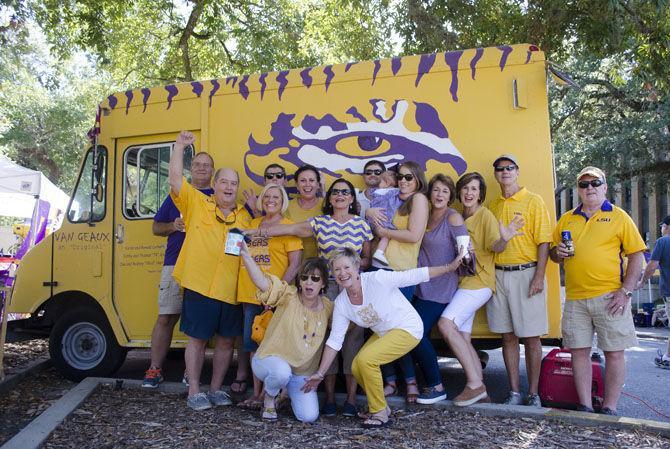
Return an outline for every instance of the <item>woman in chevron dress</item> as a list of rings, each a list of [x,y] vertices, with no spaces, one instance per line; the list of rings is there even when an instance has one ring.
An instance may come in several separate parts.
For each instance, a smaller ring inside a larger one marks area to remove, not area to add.
[[[296,235],[303,238],[312,236],[316,238],[318,255],[328,260],[330,254],[337,249],[349,246],[361,255],[361,270],[368,268],[371,260],[371,241],[373,237],[371,229],[367,221],[357,215],[358,209],[353,185],[345,179],[339,179],[332,183],[326,194],[323,204],[323,215],[316,216],[306,221],[290,224],[278,224],[265,229],[245,231],[251,236],[262,232],[264,236]],[[357,326],[352,326],[346,335],[342,350],[342,370],[346,377],[347,395],[342,411],[344,416],[355,416],[357,411],[355,404],[356,381],[351,371],[351,363],[364,342],[363,329]],[[334,396],[336,376],[339,366],[336,360],[325,375],[326,402],[320,414],[333,417],[337,412]],[[331,300],[339,294],[339,288],[334,280],[330,278],[327,295]]]

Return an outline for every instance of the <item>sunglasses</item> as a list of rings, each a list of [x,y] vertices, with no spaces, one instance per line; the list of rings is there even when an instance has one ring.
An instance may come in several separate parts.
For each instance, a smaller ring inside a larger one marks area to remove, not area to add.
[[[331,191],[331,195],[336,196],[338,195],[347,196],[351,195],[351,191],[348,189],[337,189],[333,188]]]
[[[235,223],[236,221],[236,211],[233,211],[232,216],[232,221],[225,220],[219,217],[216,213],[216,211],[215,210],[215,215],[216,219],[218,222],[226,225],[229,226]]]
[[[515,165],[509,165],[505,166],[497,166],[494,168],[495,172],[512,171],[517,169],[517,166]]]
[[[267,173],[264,175],[266,179],[270,180],[275,178],[279,179],[283,179],[285,175],[284,173]]]
[[[379,175],[384,171],[380,169],[367,169],[369,170],[365,170],[364,173],[366,175]]]
[[[397,181],[402,181],[403,179],[408,182],[413,180],[414,179],[414,175],[412,174],[396,174],[396,177]]]
[[[579,188],[585,189],[591,186],[595,188],[596,188],[604,184],[604,182],[600,179],[593,179],[595,180],[587,181],[579,181],[578,184]]]
[[[321,281],[322,277],[318,275],[306,275],[302,274],[304,275],[300,275],[300,278],[301,282],[305,282],[309,279],[311,279],[311,281],[316,283]]]

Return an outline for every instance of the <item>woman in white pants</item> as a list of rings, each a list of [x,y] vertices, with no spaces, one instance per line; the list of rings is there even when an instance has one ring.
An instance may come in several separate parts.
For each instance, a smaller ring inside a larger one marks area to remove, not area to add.
[[[503,251],[507,241],[518,235],[518,231],[523,225],[523,220],[515,217],[508,226],[502,226],[488,209],[482,206],[486,196],[486,185],[482,176],[476,172],[464,174],[457,183],[456,190],[460,201],[463,205],[463,215],[466,227],[471,237],[471,244],[476,255],[476,275],[460,278],[459,287],[450,302],[444,310],[438,322],[438,328],[464,369],[467,381],[464,390],[453,401],[455,405],[466,406],[482,401],[490,401],[483,380],[483,374],[478,355],[470,340],[475,314],[491,297],[495,287],[495,278],[494,253]]]
[[[277,420],[276,398],[282,388],[286,387],[296,419],[303,422],[313,422],[319,417],[319,406],[317,393],[300,391],[306,379],[316,372],[322,352],[326,331],[333,307],[333,303],[323,296],[328,281],[328,267],[323,259],[312,258],[305,261],[298,271],[296,286],[292,286],[273,275],[262,272],[249,253],[247,247],[243,245],[241,257],[251,279],[258,289],[257,298],[262,304],[276,308],[272,319],[265,332],[265,336],[252,360],[252,368],[254,375],[264,383],[264,401],[262,418],[268,420]]]

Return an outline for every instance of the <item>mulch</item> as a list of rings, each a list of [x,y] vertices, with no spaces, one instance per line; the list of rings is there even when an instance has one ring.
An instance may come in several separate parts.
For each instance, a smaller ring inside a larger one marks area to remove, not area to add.
[[[9,376],[21,370],[40,358],[49,358],[48,345],[48,339],[43,338],[24,341],[17,343],[5,343],[4,352],[3,365],[5,376]]]
[[[23,380],[11,390],[0,395],[0,446],[8,440],[76,385],[75,383],[66,380],[53,368],[49,368],[41,372],[30,376]]]
[[[436,409],[418,406],[394,412],[392,425],[383,429],[363,430],[355,418],[322,418],[314,424],[303,424],[293,419],[290,412],[280,412],[280,419],[275,423],[262,422],[258,412],[250,412],[234,407],[223,407],[197,412],[186,407],[184,394],[173,394],[135,389],[115,389],[110,386],[102,386],[65,421],[54,431],[45,444],[44,448],[156,448],[173,447],[272,448],[297,447],[302,449],[315,448],[440,448],[445,447],[466,448],[641,448],[670,448],[670,439],[649,433],[621,430],[605,426],[590,428],[552,421],[543,421],[526,418],[487,417],[476,413]]]

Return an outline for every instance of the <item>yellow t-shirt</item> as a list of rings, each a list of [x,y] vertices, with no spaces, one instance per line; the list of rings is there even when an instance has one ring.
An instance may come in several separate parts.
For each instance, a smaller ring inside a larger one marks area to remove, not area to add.
[[[508,243],[504,251],[495,255],[495,263],[499,265],[519,265],[537,261],[537,248],[539,244],[552,242],[552,226],[547,208],[542,198],[523,187],[509,198],[499,197],[490,203],[489,208],[497,220],[502,219],[504,225],[508,225],[514,216],[521,216],[526,223],[520,231],[524,234],[515,237]]]
[[[498,222],[492,212],[485,207],[482,207],[464,221],[470,235],[472,244],[474,248],[476,265],[476,275],[462,277],[459,283],[459,288],[472,290],[476,290],[487,287],[495,293],[496,282],[495,275],[494,254],[492,250],[493,245],[500,237]]]
[[[575,251],[574,256],[564,260],[566,295],[567,300],[591,298],[621,289],[624,273],[624,256],[645,250],[646,246],[630,216],[623,210],[605,201],[598,212],[588,219],[582,212],[581,205],[561,216],[554,231],[553,244],[557,245],[561,240],[561,231],[570,231]]]
[[[417,268],[419,251],[422,239],[419,239],[416,243],[401,242],[391,239],[385,252],[385,256],[389,263],[388,267],[396,271],[400,271]],[[409,222],[410,214],[404,216],[400,215],[396,212],[392,221],[396,229],[401,230],[407,230],[409,226]]]
[[[236,305],[238,269],[240,264],[239,257],[225,254],[225,244],[229,230],[236,227],[242,229],[248,226],[250,219],[249,214],[241,204],[225,218],[217,206],[213,196],[205,195],[190,185],[184,177],[178,197],[172,191],[170,194],[176,206],[182,214],[186,227],[185,240],[174,268],[173,276],[183,288],[187,288],[210,298]]]
[[[295,236],[290,236],[262,237],[258,236],[253,238],[251,243],[248,246],[250,254],[262,271],[276,276],[280,278],[284,275],[289,265],[289,260],[288,253],[302,250],[302,242],[300,238]],[[244,264],[241,264],[238,281],[237,300],[241,302],[256,304],[260,304],[256,297],[257,288],[253,283]],[[262,222],[262,216],[251,221],[248,229],[257,229]],[[278,224],[290,224],[293,222],[285,217]]]
[[[295,223],[299,223],[307,221],[311,218],[322,214],[322,208],[323,200],[319,199],[314,207],[307,209],[301,208],[296,197],[289,202],[288,209],[284,215]],[[317,257],[317,246],[315,237],[310,237],[302,238],[303,252],[303,260],[308,258]]]
[[[320,297],[324,306],[322,310],[315,312],[308,309],[301,303],[295,286],[290,285],[273,275],[266,275],[271,284],[270,290],[263,292],[258,289],[257,297],[260,302],[276,309],[259,347],[256,353],[256,357],[277,356],[285,360],[292,368],[293,375],[310,375],[316,372],[320,361],[329,321],[332,315],[334,303],[324,296]]]

